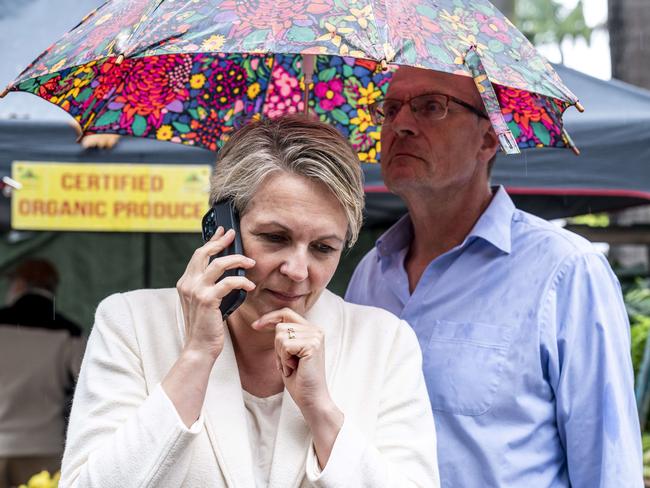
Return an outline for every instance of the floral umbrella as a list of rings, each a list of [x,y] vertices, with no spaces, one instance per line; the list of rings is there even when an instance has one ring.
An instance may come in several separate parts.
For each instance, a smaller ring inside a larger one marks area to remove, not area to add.
[[[486,0],[110,0],[89,15],[41,55],[5,91],[28,91],[60,106],[76,118],[84,134],[111,133],[154,138],[216,150],[232,130],[252,118],[304,111],[306,106],[321,119],[337,126],[350,140],[363,161],[376,162],[380,147],[379,128],[372,126],[366,105],[384,94],[395,65],[409,65],[474,77],[505,152],[518,152],[518,148],[541,146],[565,147],[573,145],[562,127],[562,112],[578,102],[550,66],[515,27]]]

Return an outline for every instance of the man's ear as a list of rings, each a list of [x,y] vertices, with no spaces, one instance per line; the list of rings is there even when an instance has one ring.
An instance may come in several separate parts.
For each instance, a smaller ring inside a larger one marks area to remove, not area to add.
[[[494,129],[489,121],[484,121],[484,128],[482,136],[482,143],[479,150],[477,159],[482,163],[486,163],[490,161],[498,150],[500,145],[498,137],[495,132]]]

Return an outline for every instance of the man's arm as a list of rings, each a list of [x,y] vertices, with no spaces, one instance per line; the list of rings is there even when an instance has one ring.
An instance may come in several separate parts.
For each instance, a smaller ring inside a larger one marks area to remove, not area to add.
[[[570,480],[573,488],[624,487],[642,487],[642,456],[639,425],[634,394],[634,381],[630,353],[630,338],[629,325],[618,282],[604,257],[596,253],[568,257],[561,266],[543,302],[541,310],[542,343],[547,345],[549,354],[548,368],[549,380],[556,396],[556,417],[559,434],[565,449]]]

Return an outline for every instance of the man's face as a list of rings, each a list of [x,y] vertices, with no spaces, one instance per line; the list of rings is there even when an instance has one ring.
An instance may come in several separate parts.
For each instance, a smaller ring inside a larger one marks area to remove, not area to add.
[[[401,196],[413,195],[421,192],[454,191],[488,185],[487,164],[496,149],[497,141],[489,121],[478,116],[457,103],[450,102],[446,117],[441,120],[424,122],[416,118],[406,102],[392,121],[383,125],[381,136],[382,147],[381,156],[382,175],[389,190]],[[467,77],[402,66],[395,74],[389,87],[386,98],[404,101],[423,94],[438,93],[454,96],[483,112],[483,104],[473,80]]]

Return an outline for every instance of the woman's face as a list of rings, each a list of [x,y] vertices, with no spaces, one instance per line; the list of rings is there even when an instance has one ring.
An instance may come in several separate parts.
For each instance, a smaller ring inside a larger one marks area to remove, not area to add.
[[[269,176],[262,184],[251,201],[241,219],[240,226],[245,254],[256,261],[256,265],[245,275],[258,286],[249,294],[240,309],[243,314],[257,316],[286,306],[301,314],[305,313],[316,301],[336,270],[345,242],[348,224],[343,207],[324,184],[312,181],[303,177],[282,172]]]

